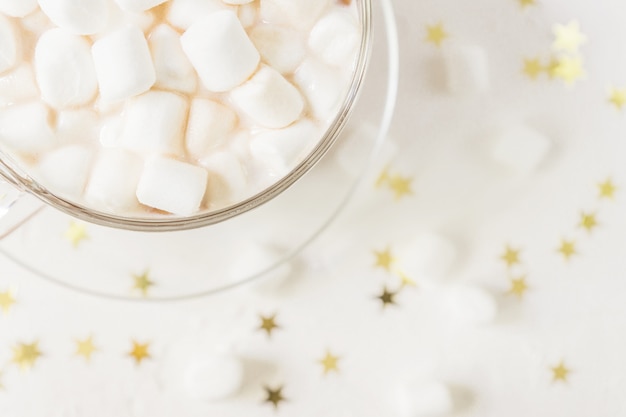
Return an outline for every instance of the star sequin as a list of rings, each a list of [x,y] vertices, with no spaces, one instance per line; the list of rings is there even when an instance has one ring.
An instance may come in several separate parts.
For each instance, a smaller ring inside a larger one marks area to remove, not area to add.
[[[587,42],[587,37],[581,32],[579,22],[574,20],[565,25],[557,24],[553,26],[553,31],[555,38],[553,45],[553,47],[556,51],[560,51],[576,53],[582,45]]]
[[[558,252],[562,254],[565,259],[568,260],[574,255],[577,253],[576,250],[576,244],[574,240],[569,241],[564,239],[563,239],[559,248],[558,247]]]
[[[566,367],[563,361],[562,361],[556,366],[551,368],[551,369],[553,376],[553,382],[567,382],[567,378],[571,370]]]
[[[11,308],[16,302],[15,295],[14,291],[10,290],[6,290],[8,291],[0,292],[0,309],[2,310],[3,314],[8,314]]]
[[[613,105],[620,111],[626,104],[626,89],[611,88],[609,92],[609,96],[608,101]]]
[[[576,81],[580,79],[584,78],[585,74],[581,57],[570,57],[569,56],[558,59],[558,62],[552,71],[553,75],[558,78],[562,80],[567,84],[572,84]]]
[[[531,6],[537,5],[536,0],[518,0],[521,7],[524,8]]]
[[[86,339],[82,340],[76,340],[76,350],[75,354],[78,356],[82,356],[85,360],[89,361],[92,355],[97,349],[93,342],[93,337],[91,336]]]
[[[272,336],[273,331],[280,328],[281,327],[277,325],[276,320],[276,314],[269,316],[265,316],[261,315],[260,317],[261,323],[258,329],[259,330],[265,331],[268,337]]]
[[[334,355],[327,351],[326,356],[319,361],[323,368],[324,374],[328,374],[329,372],[333,371],[338,373],[339,371],[338,364],[340,357]]]
[[[605,181],[601,183],[598,184],[599,192],[599,196],[600,198],[604,198],[613,199],[616,191],[616,187],[615,185],[610,178]]]
[[[520,263],[520,250],[514,249],[507,245],[505,248],[505,252],[501,255],[500,259],[502,259],[506,264],[509,268]]]
[[[427,25],[426,32],[427,30],[426,41],[435,45],[438,47],[442,44],[444,40],[446,40],[449,36],[444,27],[442,23],[435,25]]]
[[[535,80],[544,70],[543,66],[538,58],[532,59],[524,59],[523,73],[527,75],[531,79]]]
[[[135,341],[131,341],[133,345],[132,350],[127,354],[135,360],[136,365],[140,365],[144,359],[145,360],[151,358],[149,351],[149,343],[142,344]]]
[[[374,251],[374,256],[375,254],[376,259],[374,267],[377,268],[379,267],[384,269],[387,271],[391,271],[391,268],[394,261],[390,248],[388,248],[383,251]]]
[[[384,287],[382,294],[376,297],[378,299],[382,302],[383,308],[387,307],[389,305],[396,305],[395,296],[399,293],[397,292],[393,292],[388,290],[387,287]]]
[[[402,288],[403,287],[408,286],[413,287],[417,287],[417,283],[411,278],[403,272],[402,271],[398,271],[397,273],[401,281]]]
[[[585,229],[589,232],[591,232],[598,225],[597,220],[595,213],[583,213],[585,212],[581,213],[581,220],[579,224],[579,226]]]
[[[411,187],[412,179],[407,177],[404,177],[400,175],[395,175],[390,177],[388,181],[390,189],[394,192],[396,200],[399,200],[406,196],[414,194]]]
[[[528,290],[528,286],[526,282],[526,278],[524,277],[518,277],[520,278],[515,278],[511,279],[511,287],[509,291],[509,293],[517,296],[520,298],[522,298],[527,290]]]
[[[284,388],[283,386],[273,389],[265,385],[264,389],[266,393],[266,398],[263,402],[272,404],[276,410],[282,402],[286,401],[285,397],[284,397],[282,392]]]
[[[389,175],[389,171],[388,167],[387,167],[382,170],[375,183],[375,187],[378,188],[382,187],[384,184],[388,182],[390,177]]]
[[[83,240],[88,238],[87,232],[87,228],[85,224],[80,222],[75,222],[71,222],[69,227],[66,231],[64,235],[65,239],[71,243],[73,247],[77,248]]]
[[[13,347],[13,357],[11,361],[19,366],[22,370],[26,370],[30,369],[35,366],[36,361],[42,356],[42,352],[39,349],[39,342],[35,341],[35,342],[28,344],[23,343],[19,343]]]
[[[556,77],[558,76],[556,72],[558,67],[559,67],[560,63],[559,59],[555,57],[552,57],[549,62],[545,69],[550,79],[558,78]]]
[[[142,274],[138,275],[136,274],[132,275],[133,281],[134,279],[134,284],[133,289],[140,291],[144,297],[146,297],[150,288],[156,285],[153,281],[150,280],[149,275],[149,271],[147,271]]]

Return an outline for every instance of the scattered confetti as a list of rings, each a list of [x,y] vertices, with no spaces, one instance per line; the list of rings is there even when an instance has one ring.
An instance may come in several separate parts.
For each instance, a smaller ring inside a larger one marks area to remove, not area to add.
[[[526,282],[526,277],[518,277],[520,278],[515,278],[511,279],[511,288],[508,293],[518,296],[520,298],[522,298],[527,290],[528,290],[528,286]]]
[[[328,350],[324,358],[319,361],[323,368],[324,374],[327,374],[332,371],[339,373],[338,363],[340,359],[338,356],[335,356],[330,353]]]
[[[83,240],[88,238],[86,225],[84,223],[72,221],[69,227],[66,231],[64,235],[65,239],[71,243],[73,247],[77,248]]]
[[[284,388],[285,387],[281,386],[275,389],[265,386],[264,389],[266,392],[266,398],[264,402],[272,404],[275,409],[278,409],[279,405],[286,400],[282,393]]]
[[[399,175],[395,175],[389,179],[389,186],[394,193],[396,200],[399,200],[406,196],[413,194],[412,187],[411,188],[412,178],[404,177]]]
[[[591,232],[598,225],[595,213],[584,213],[584,211],[581,215],[581,220],[579,226],[585,229],[589,232]]]
[[[567,84],[570,85],[579,80],[585,77],[585,71],[583,67],[582,59],[579,56],[573,57],[566,56],[559,59],[557,64],[552,71],[553,75],[558,78],[562,80]]]
[[[13,357],[11,362],[18,365],[22,370],[26,370],[30,369],[35,366],[36,361],[43,355],[39,349],[39,342],[35,341],[35,342],[28,344],[23,343],[19,343],[13,347]]]
[[[613,199],[617,188],[610,178],[605,181],[601,183],[598,184],[599,192],[599,196],[600,198],[604,198]]]
[[[387,287],[385,287],[381,295],[377,296],[376,298],[380,300],[382,302],[383,308],[387,307],[389,305],[396,305],[395,296],[399,293],[397,292],[392,292],[387,289]]]
[[[558,252],[562,254],[565,259],[568,260],[574,255],[577,253],[576,250],[575,241],[572,240],[570,241],[563,239],[561,243],[561,245],[558,249]]]
[[[89,361],[92,355],[97,349],[93,342],[93,337],[91,336],[86,339],[82,340],[76,340],[76,350],[75,354],[78,356],[82,356],[85,360]]]
[[[0,309],[2,310],[3,314],[7,314],[10,312],[11,308],[16,302],[15,295],[14,291],[10,290],[6,290],[8,291],[0,292]]]
[[[417,283],[403,272],[402,271],[398,271],[397,273],[401,281],[401,284],[403,287],[408,286],[413,287],[417,287]]]
[[[133,349],[127,354],[135,360],[136,365],[140,365],[144,360],[151,358],[149,351],[149,344],[147,343],[143,344],[133,341]]]
[[[387,271],[391,271],[391,268],[394,261],[390,248],[388,248],[383,251],[374,251],[374,256],[375,254],[376,259],[374,267],[377,268],[379,267],[384,269]]]
[[[556,367],[552,367],[551,369],[553,376],[553,381],[556,382],[560,381],[561,382],[567,382],[567,378],[569,374],[571,371],[565,366],[563,361],[561,361]]]
[[[541,62],[537,57],[533,59],[524,59],[523,73],[527,75],[529,79],[536,80],[539,76],[544,70],[544,67]]]
[[[557,24],[553,26],[553,31],[555,38],[553,45],[553,49],[561,52],[578,53],[580,47],[587,42],[587,37],[581,32],[579,22],[574,20],[565,25]]]
[[[514,249],[507,245],[504,254],[499,258],[501,259],[506,263],[507,267],[511,268],[512,267],[520,263],[520,251],[516,249]]]
[[[265,331],[268,337],[272,337],[273,331],[280,328],[281,327],[276,324],[276,314],[275,314],[271,316],[265,316],[261,315],[260,317],[261,323],[259,330],[261,330]]]
[[[525,8],[530,6],[534,6],[537,4],[536,0],[518,0],[519,3],[522,8]]]
[[[140,291],[144,297],[146,297],[150,288],[156,285],[153,281],[150,280],[149,275],[149,270],[140,275],[133,275],[134,284],[133,289]]]
[[[435,25],[428,25],[426,29],[427,30],[426,41],[435,45],[438,47],[442,45],[443,41],[447,39],[449,36],[444,27],[442,23]]]
[[[626,89],[611,88],[609,93],[609,97],[608,101],[613,105],[619,110],[623,109],[624,105],[626,105]]]

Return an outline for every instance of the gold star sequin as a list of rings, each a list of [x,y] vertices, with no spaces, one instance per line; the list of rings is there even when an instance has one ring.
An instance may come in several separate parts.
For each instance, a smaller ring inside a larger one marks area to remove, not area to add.
[[[533,59],[524,59],[523,73],[527,75],[531,79],[535,80],[544,70],[543,66],[538,58]]]
[[[568,260],[574,255],[577,253],[576,250],[575,241],[572,240],[570,241],[563,239],[561,243],[561,245],[558,249],[558,252],[562,254],[565,259]]]
[[[386,168],[384,168],[380,175],[378,177],[375,183],[375,187],[378,188],[382,187],[383,185],[389,181],[389,171],[387,166]]]
[[[526,8],[527,7],[537,5],[536,0],[518,0],[522,8]]]
[[[86,224],[79,222],[71,222],[69,227],[65,232],[64,236],[76,249],[82,241],[88,238]]]
[[[558,67],[559,67],[560,63],[559,59],[555,57],[552,57],[545,69],[550,79],[554,79],[558,76],[556,72]]]
[[[12,290],[6,290],[8,291],[0,292],[0,308],[4,314],[8,314],[12,306],[16,303],[15,294]]]
[[[382,302],[383,306],[383,308],[387,307],[389,305],[396,305],[395,296],[399,293],[397,292],[392,292],[387,289],[387,287],[384,287],[382,294],[376,297],[378,299]]]
[[[134,274],[132,277],[134,281],[133,289],[140,291],[145,298],[148,294],[148,292],[151,287],[155,286],[154,282],[150,280],[149,275],[149,271],[147,271],[140,275]]]
[[[264,389],[266,392],[266,397],[265,402],[273,405],[276,410],[282,402],[286,401],[285,397],[283,396],[282,392],[284,388],[283,386],[273,389],[265,385]]]
[[[551,369],[553,376],[553,381],[556,382],[560,381],[563,382],[567,382],[567,379],[568,375],[571,371],[565,366],[563,361],[561,361],[556,367],[552,367]]]
[[[426,32],[427,30],[426,41],[435,45],[438,47],[441,46],[442,42],[449,37],[442,23],[435,25],[427,25]]]
[[[39,349],[39,344],[37,341],[29,344],[19,343],[13,347],[13,355],[12,362],[16,364],[23,370],[27,370],[33,367],[38,359],[43,355]]]
[[[523,297],[523,296],[528,289],[528,288],[525,277],[521,277],[519,278],[515,278],[511,279],[511,287],[508,293],[518,296],[519,298]]]
[[[626,104],[626,89],[611,88],[609,92],[609,96],[608,101],[613,105],[620,111]]]
[[[589,232],[591,232],[598,225],[595,213],[584,213],[584,211],[581,215],[581,221],[579,225],[581,227],[585,229]]]
[[[92,355],[97,349],[93,342],[93,337],[91,336],[86,339],[82,340],[76,340],[76,350],[75,355],[84,357],[88,361],[90,360]]]
[[[515,265],[520,263],[520,251],[516,249],[514,249],[507,245],[505,248],[505,252],[501,255],[500,259],[502,259],[506,264],[509,268]]]
[[[390,248],[388,248],[383,251],[374,251],[374,256],[375,254],[376,259],[374,267],[379,267],[384,269],[387,271],[391,271],[391,268],[394,261]]]
[[[338,363],[338,361],[341,359],[337,356],[335,356],[330,353],[328,350],[324,358],[319,361],[319,362],[323,367],[324,374],[327,374],[332,371],[337,372],[339,372]]]
[[[582,45],[586,43],[587,38],[580,30],[580,26],[578,21],[572,21],[565,25],[556,24],[553,28],[555,39],[553,47],[556,51],[560,51],[576,53]]]
[[[616,191],[616,187],[610,178],[605,181],[601,183],[598,184],[599,192],[599,197],[602,198],[606,198],[613,199]]]
[[[394,192],[396,200],[399,200],[406,196],[414,194],[411,187],[412,179],[398,175],[393,175],[395,176],[390,177],[388,181],[390,189]]]
[[[567,84],[572,84],[576,81],[583,78],[585,76],[585,72],[583,66],[582,59],[579,57],[568,57],[570,56],[558,59],[558,62],[552,71],[553,76],[562,80]]]
[[[276,324],[276,314],[275,314],[271,316],[264,316],[262,315],[260,316],[261,322],[259,329],[265,331],[268,337],[270,337],[275,329],[281,328]]]
[[[397,271],[398,275],[401,281],[401,285],[404,287],[406,286],[417,287],[417,283],[402,271]]]
[[[127,354],[135,360],[136,365],[140,365],[143,360],[151,358],[149,351],[149,344],[147,343],[143,344],[133,341],[133,349]]]

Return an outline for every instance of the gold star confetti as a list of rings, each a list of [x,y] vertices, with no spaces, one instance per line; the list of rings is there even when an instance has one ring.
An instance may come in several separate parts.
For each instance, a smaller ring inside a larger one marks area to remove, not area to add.
[[[319,363],[323,366],[323,370],[325,375],[332,371],[339,373],[338,362],[340,358],[331,354],[328,350],[324,358],[319,361]]]
[[[383,308],[387,307],[389,305],[396,305],[395,296],[399,293],[397,292],[392,292],[387,289],[387,287],[385,287],[382,294],[376,297],[378,299],[383,303]]]
[[[581,227],[585,229],[589,232],[590,232],[598,225],[595,213],[584,213],[584,211],[581,215],[581,221],[579,225]]]
[[[30,344],[20,343],[13,347],[13,355],[12,362],[16,364],[23,370],[27,370],[33,367],[38,359],[43,355],[39,349],[39,342],[34,342]]]
[[[441,46],[442,42],[449,37],[442,23],[440,23],[436,25],[427,25],[426,32],[427,30],[426,41],[435,45],[438,47]]]
[[[626,89],[611,88],[609,92],[609,96],[608,101],[612,104],[620,111],[626,104]]]
[[[535,80],[544,70],[543,66],[538,58],[533,59],[524,59],[523,73],[527,75],[531,79]]]
[[[520,4],[521,7],[524,8],[531,6],[535,6],[537,4],[536,1],[537,0],[518,0]]]
[[[266,396],[265,403],[271,403],[276,410],[282,402],[286,401],[285,397],[283,396],[282,392],[285,387],[281,386],[275,389],[265,386],[264,389],[266,392]]]
[[[132,278],[134,279],[134,284],[133,289],[140,291],[145,298],[148,294],[148,292],[151,287],[155,286],[155,283],[149,279],[149,271],[147,271],[140,275],[133,274]]]
[[[570,241],[563,239],[561,243],[561,245],[558,249],[558,252],[560,252],[566,260],[569,260],[572,256],[576,254],[576,246],[575,241],[572,240]]]
[[[376,259],[374,267],[379,267],[391,272],[391,267],[394,261],[390,248],[388,248],[383,251],[374,251],[374,256],[375,254]]]
[[[81,356],[85,358],[85,360],[89,361],[92,355],[97,349],[93,342],[93,337],[91,336],[84,340],[77,340],[76,343],[77,348],[75,353],[77,356]]]
[[[260,330],[262,330],[266,332],[268,337],[272,337],[271,336],[274,330],[279,328],[281,327],[276,324],[276,314],[275,314],[271,316],[264,316],[262,315],[260,316],[261,322],[259,329]]]
[[[567,379],[568,375],[571,371],[565,366],[563,361],[561,361],[556,367],[552,367],[551,370],[553,374],[553,381],[555,382],[559,381],[563,382],[567,382]]]
[[[384,168],[380,175],[378,177],[375,183],[375,187],[378,188],[382,187],[385,183],[389,181],[389,170],[387,166],[386,168]]]
[[[579,57],[563,57],[558,60],[558,62],[552,71],[554,76],[561,79],[567,84],[572,84],[585,76],[585,72],[583,68],[582,59]]]
[[[508,293],[518,296],[519,298],[523,297],[523,296],[528,289],[528,288],[525,277],[521,277],[519,278],[515,278],[511,279],[511,287]]]
[[[8,314],[12,306],[16,303],[15,294],[12,290],[8,290],[4,292],[0,292],[0,309],[2,310],[3,314]]]
[[[610,178],[605,181],[601,183],[598,184],[599,192],[599,197],[602,198],[606,198],[613,199],[616,191],[616,187]]]
[[[417,287],[417,283],[407,275],[401,271],[397,271],[398,275],[401,281],[401,284],[404,288],[406,286]]]
[[[398,175],[394,175],[388,179],[390,189],[394,192],[396,200],[400,200],[405,196],[414,194],[411,187],[412,179]]]
[[[572,21],[566,25],[555,24],[553,28],[555,39],[553,47],[556,51],[560,51],[576,53],[582,45],[586,43],[587,38],[580,30],[580,26],[578,21]]]
[[[558,67],[559,67],[560,63],[559,59],[553,56],[545,69],[550,79],[554,79],[558,76],[556,72]]]
[[[71,222],[69,227],[65,232],[64,236],[76,249],[82,241],[88,238],[86,226],[84,223],[78,222]]]
[[[507,245],[505,248],[505,252],[501,255],[500,259],[502,259],[506,264],[509,268],[515,265],[520,263],[520,251],[512,248],[511,247]]]
[[[143,360],[151,358],[149,351],[149,344],[147,343],[143,344],[133,341],[133,349],[127,354],[135,360],[136,365],[140,365]]]

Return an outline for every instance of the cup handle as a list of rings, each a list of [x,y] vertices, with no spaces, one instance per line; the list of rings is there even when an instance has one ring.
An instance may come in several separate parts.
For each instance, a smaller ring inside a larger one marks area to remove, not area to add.
[[[38,214],[45,206],[40,200],[26,192],[22,191],[15,185],[5,179],[0,177],[0,240],[6,238]]]

